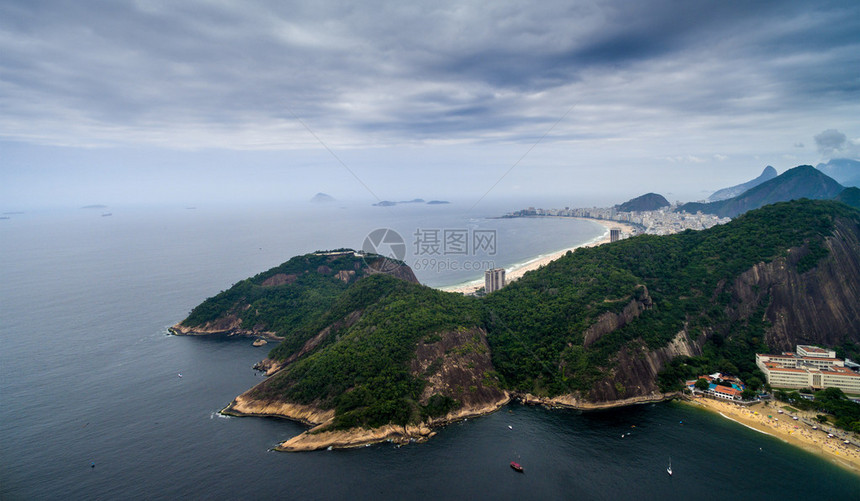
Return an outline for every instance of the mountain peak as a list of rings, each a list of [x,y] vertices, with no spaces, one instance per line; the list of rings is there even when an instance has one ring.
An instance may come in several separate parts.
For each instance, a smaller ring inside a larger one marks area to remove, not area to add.
[[[658,210],[661,208],[671,206],[670,202],[663,196],[655,193],[647,193],[616,206],[616,210],[621,211],[619,212],[648,211]]]
[[[811,165],[801,165],[790,169],[776,177],[755,186],[732,198],[706,203],[690,203],[682,205],[679,209],[684,211],[693,213],[699,211],[724,217],[734,217],[747,211],[778,202],[787,201],[803,198],[816,199],[833,199],[845,188],[839,183]]]
[[[729,199],[739,195],[748,190],[778,176],[776,169],[768,164],[764,169],[760,175],[754,179],[744,183],[730,187],[721,189],[713,193],[708,199],[708,201],[712,202]]]

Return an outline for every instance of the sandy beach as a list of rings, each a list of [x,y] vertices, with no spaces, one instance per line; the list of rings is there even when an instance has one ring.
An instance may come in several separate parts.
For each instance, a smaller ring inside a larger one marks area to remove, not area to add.
[[[581,247],[589,247],[601,245],[610,242],[610,228],[620,228],[625,238],[629,237],[633,232],[634,228],[630,225],[622,222],[602,220],[586,218],[570,218],[594,222],[602,225],[606,229],[604,233],[600,238],[590,242],[572,247],[563,249],[549,254],[539,256],[525,263],[506,268],[505,279],[509,283],[520,278],[527,272],[538,269],[543,266],[559,258],[568,252]],[[464,284],[439,288],[447,292],[457,292],[465,294],[472,294],[484,286],[484,280],[483,278]]]
[[[782,402],[758,403],[747,407],[709,398],[699,397],[688,400],[689,403],[718,413],[726,418],[758,431],[775,437],[785,442],[813,453],[860,475],[860,450],[855,439],[847,432],[819,424],[814,421],[815,413],[802,411],[792,412],[783,409],[788,405]],[[846,444],[844,435],[850,437],[852,444]],[[828,431],[833,431],[834,438],[828,438]],[[819,426],[816,431],[812,426]]]

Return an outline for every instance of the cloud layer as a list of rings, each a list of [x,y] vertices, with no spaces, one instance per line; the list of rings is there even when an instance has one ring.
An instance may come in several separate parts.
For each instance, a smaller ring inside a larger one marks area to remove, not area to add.
[[[339,165],[325,150],[337,151],[368,185],[431,183],[415,173],[434,172],[432,178],[471,176],[456,183],[438,181],[439,189],[475,185],[481,194],[527,151],[527,155],[496,189],[527,192],[547,190],[536,179],[551,175],[559,191],[585,177],[603,190],[629,179],[630,195],[643,188],[681,190],[683,182],[700,190],[744,181],[769,163],[780,169],[821,159],[808,145],[817,132],[841,130],[845,140],[827,133],[815,140],[821,155],[857,154],[850,137],[860,137],[860,3],[853,1],[575,1],[509,2],[445,1],[385,2],[230,0],[93,0],[73,2],[54,0],[6,0],[0,4],[0,155],[5,154],[4,170],[21,169],[38,163],[57,164],[56,155],[116,168],[128,163],[127,151],[149,158],[175,151],[168,163],[219,165],[223,172],[238,165]],[[284,152],[285,158],[185,155],[203,151]],[[33,176],[15,173],[21,184],[38,182]],[[69,148],[84,151],[69,157]]]
[[[761,126],[782,113],[825,113],[860,99],[856,68],[860,66],[860,6],[855,2],[685,2],[540,2],[536,4],[468,2],[363,2],[133,1],[53,2],[28,0],[4,2],[0,9],[0,107],[0,135],[8,139],[54,144],[148,143],[180,147],[286,148],[310,146],[315,142],[299,120],[341,146],[384,145],[433,141],[531,141],[573,106],[570,119],[554,129],[554,139],[611,138],[645,134],[652,124],[665,129],[673,122],[698,128]]]

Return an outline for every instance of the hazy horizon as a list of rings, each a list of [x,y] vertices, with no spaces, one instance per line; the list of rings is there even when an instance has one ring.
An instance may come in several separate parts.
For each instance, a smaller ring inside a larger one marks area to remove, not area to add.
[[[748,181],[770,164],[779,171],[836,158],[860,159],[860,4],[850,1],[816,2],[561,2],[521,3],[423,2],[406,4],[326,2],[70,2],[11,0],[0,5],[0,209],[4,212],[44,207],[78,207],[91,204],[204,205],[303,203],[320,191],[354,204],[415,198],[455,200],[467,208],[506,201],[536,205],[609,206],[650,191],[674,201],[702,200],[718,189]]]

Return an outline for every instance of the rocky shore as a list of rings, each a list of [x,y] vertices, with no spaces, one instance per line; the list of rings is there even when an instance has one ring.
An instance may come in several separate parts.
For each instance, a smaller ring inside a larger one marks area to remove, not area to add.
[[[237,318],[235,322],[222,322],[224,321],[206,323],[202,326],[191,327],[185,326],[179,323],[167,329],[171,334],[179,336],[198,336],[215,335],[238,336],[273,341],[280,341],[284,339],[273,332],[243,329],[240,327],[241,321]]]
[[[275,402],[265,402],[257,401],[244,394],[236,398],[222,413],[234,416],[258,416],[279,417],[298,421],[313,427],[312,428],[276,446],[277,451],[298,452],[331,449],[355,448],[386,441],[400,444],[424,442],[436,435],[435,429],[455,422],[493,413],[513,400],[529,405],[539,405],[551,408],[568,408],[586,411],[598,410],[664,401],[678,397],[677,393],[660,393],[608,402],[588,402],[569,395],[550,398],[524,394],[513,394],[505,392],[503,397],[495,401],[458,409],[446,415],[424,423],[403,426],[391,424],[375,428],[354,428],[343,430],[327,430],[326,428],[334,418],[334,410],[325,411],[312,406]]]
[[[681,394],[676,392],[666,393],[655,392],[647,395],[602,402],[592,402],[578,398],[572,395],[563,395],[556,397],[538,397],[527,393],[514,395],[514,398],[526,404],[535,405],[541,405],[547,407],[559,407],[585,411],[601,410],[636,405],[666,401],[678,398]]]
[[[458,409],[442,417],[434,419],[429,422],[403,426],[392,424],[370,429],[362,428],[354,428],[343,430],[325,430],[334,417],[334,410],[322,410],[312,406],[275,402],[265,402],[257,401],[243,394],[238,397],[227,407],[220,412],[233,416],[279,417],[298,421],[314,427],[278,445],[275,450],[292,452],[311,451],[332,448],[337,449],[358,447],[386,441],[402,444],[413,442],[424,442],[436,434],[435,428],[465,419],[493,413],[511,400],[506,392],[503,398],[493,402]]]

